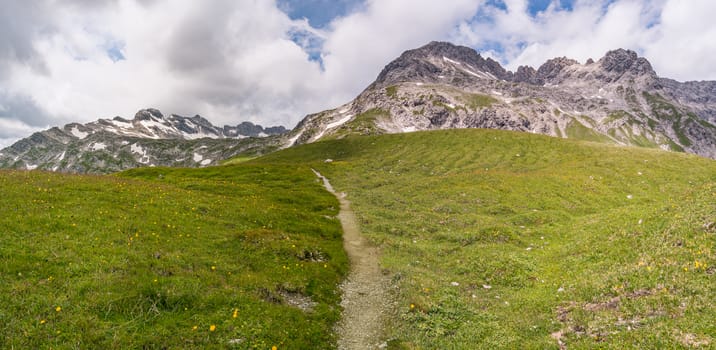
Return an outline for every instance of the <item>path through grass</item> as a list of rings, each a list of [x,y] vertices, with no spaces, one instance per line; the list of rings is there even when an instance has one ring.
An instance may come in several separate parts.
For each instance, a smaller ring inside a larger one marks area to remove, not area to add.
[[[714,272],[716,264],[716,162],[683,154],[579,142],[503,131],[481,130],[450,130],[328,141],[286,150],[258,161],[270,163],[310,162],[340,190],[348,193],[363,233],[382,249],[381,263],[400,289],[399,308],[386,332],[391,349],[558,348],[560,342],[569,348],[684,348],[716,345],[716,316]]]

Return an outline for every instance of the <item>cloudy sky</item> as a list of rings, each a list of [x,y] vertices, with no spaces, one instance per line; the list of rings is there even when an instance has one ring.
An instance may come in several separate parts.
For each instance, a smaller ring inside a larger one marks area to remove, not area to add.
[[[349,101],[376,78],[382,67],[405,50],[418,47],[434,40],[445,40],[469,46],[513,69],[522,64],[537,66],[552,57],[567,56],[584,62],[589,57],[597,59],[612,48],[629,48],[648,58],[660,75],[681,80],[716,80],[716,0],[303,0],[0,0],[0,146],[5,146],[37,130],[74,121],[82,122],[117,116],[131,118],[140,108],[157,107],[166,114],[201,115],[217,124],[235,124],[247,120],[266,125],[294,126],[305,114],[332,108]]]

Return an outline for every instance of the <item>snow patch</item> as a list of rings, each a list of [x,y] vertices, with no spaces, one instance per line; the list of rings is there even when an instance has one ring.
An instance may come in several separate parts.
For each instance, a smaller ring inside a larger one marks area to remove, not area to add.
[[[70,131],[74,136],[80,139],[82,139],[86,138],[89,134],[90,133],[83,132],[79,130],[77,126],[74,126]]]
[[[414,84],[417,86],[422,86],[425,84],[421,82],[418,82]]]
[[[454,104],[449,103],[445,104],[445,105],[451,109],[455,109],[456,106]]]
[[[417,130],[418,129],[414,126],[410,126],[408,127],[404,127],[402,128],[402,132],[413,132]]]
[[[124,122],[116,120],[109,120],[110,123],[120,128],[121,129],[130,129],[134,126],[132,124],[128,122]]]
[[[34,170],[39,166],[37,165],[27,164],[26,167],[27,170]]]
[[[107,146],[105,143],[99,142],[95,142],[97,143],[93,143],[90,147],[92,151],[98,151],[103,150],[107,148]]]
[[[492,93],[495,95],[500,96],[504,95],[502,93],[498,91],[492,90]]]
[[[133,153],[135,153],[142,156],[146,156],[146,151],[141,145],[137,144],[132,144],[130,147],[130,151]]]
[[[206,138],[210,138],[215,139],[220,138],[219,135],[204,132],[203,130],[202,130],[195,133],[187,133],[183,132],[181,133],[184,137],[184,138],[192,140],[195,139]],[[239,138],[241,138],[241,135],[239,135]]]
[[[348,115],[341,119],[335,122],[327,124],[326,127],[326,129],[331,129],[340,126],[344,124],[348,121],[353,117],[352,113],[351,115]]]
[[[212,161],[211,159],[205,159],[203,160],[199,163],[203,166],[209,165]]]
[[[301,130],[297,135],[289,139],[288,145],[285,147],[288,147],[293,146],[296,142],[302,135],[304,131],[305,130]]]
[[[194,162],[201,162],[203,160],[203,156],[201,154],[195,153],[194,152],[193,157]]]
[[[447,62],[452,63],[457,65],[461,65],[461,63],[457,61],[452,60],[444,56],[443,55],[443,60]]]
[[[348,121],[353,117],[352,113],[351,115],[348,115],[341,119],[337,121],[327,124],[326,126],[318,135],[313,138],[313,140],[319,140],[325,133],[327,130],[335,128],[344,124]]]
[[[67,153],[63,151],[59,157],[58,157],[57,161],[61,161],[64,160],[66,154]]]
[[[165,131],[163,132],[174,133],[177,131],[175,129],[157,121],[151,120],[152,121],[147,120],[143,120],[139,122],[144,128],[150,132],[150,138],[159,138],[159,135],[154,134],[154,130]]]

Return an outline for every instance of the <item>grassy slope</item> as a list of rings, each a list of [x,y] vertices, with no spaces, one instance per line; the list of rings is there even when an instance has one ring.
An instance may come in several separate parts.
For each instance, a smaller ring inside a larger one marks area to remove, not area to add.
[[[331,180],[338,190],[347,192],[365,233],[382,248],[382,263],[400,286],[400,308],[387,335],[393,349],[557,348],[557,340],[550,334],[564,333],[560,339],[570,348],[673,348],[716,343],[716,318],[714,271],[716,257],[714,230],[702,226],[716,220],[716,162],[692,156],[644,149],[611,146],[494,130],[451,130],[327,141],[291,149],[253,161],[266,164],[310,162]]]
[[[0,172],[0,302],[0,348],[92,348],[103,349],[156,348],[285,348],[330,347],[335,340],[331,330],[339,315],[337,284],[347,272],[347,260],[342,249],[339,221],[331,218],[337,214],[338,202],[324,190],[307,167],[241,165],[194,170],[178,169],[139,169],[113,177],[83,177],[37,172]],[[308,314],[286,302],[303,294],[319,304]]]

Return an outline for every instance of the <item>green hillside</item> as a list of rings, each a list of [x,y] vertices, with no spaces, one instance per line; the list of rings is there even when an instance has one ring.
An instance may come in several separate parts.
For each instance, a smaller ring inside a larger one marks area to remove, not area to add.
[[[315,182],[315,176],[307,167],[259,166],[244,165],[193,170],[157,168],[136,170],[110,177],[73,176],[39,172],[0,172],[0,325],[0,349],[154,349],[223,348],[292,349],[313,347],[330,348],[335,341],[331,328],[340,315],[338,285],[348,268],[341,241],[336,199]]]
[[[581,142],[513,132],[486,130],[449,130],[391,135],[355,137],[300,146],[230,165],[200,169],[145,168],[105,177],[75,176],[38,172],[0,172],[0,348],[154,348],[321,349],[335,346],[334,324],[340,318],[339,287],[349,268],[342,246],[337,200],[325,190],[310,169],[321,171],[351,202],[364,234],[380,247],[382,267],[396,285],[398,310],[392,310],[386,333],[389,349],[559,348],[560,342],[568,348],[684,348],[716,345],[716,282],[716,162],[685,154]]]
[[[291,149],[259,159],[258,164],[309,162],[330,179],[338,190],[346,192],[361,223],[363,232],[382,249],[382,264],[399,287],[399,309],[386,333],[391,349],[558,348],[558,341],[570,348],[674,348],[716,344],[716,314],[714,273],[716,269],[716,162],[682,154],[581,142],[511,132],[484,130],[449,130],[327,141]]]

